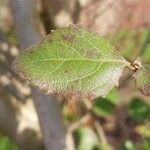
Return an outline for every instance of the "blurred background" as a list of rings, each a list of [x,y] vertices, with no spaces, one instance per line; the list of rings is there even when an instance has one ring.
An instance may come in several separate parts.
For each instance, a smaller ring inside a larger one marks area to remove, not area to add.
[[[66,144],[68,150],[150,150],[150,98],[142,95],[136,88],[130,71],[125,69],[123,77],[121,78],[119,87],[114,89],[105,99],[101,98],[88,102],[82,100],[77,102],[64,100],[55,100],[48,109],[44,109],[47,101],[42,98],[40,106],[33,100],[38,95],[32,96],[32,91],[30,83],[12,71],[11,66],[13,61],[20,51],[35,43],[42,37],[48,34],[53,30],[63,26],[64,27],[70,24],[78,24],[83,26],[106,37],[128,61],[133,62],[139,57],[145,65],[150,63],[150,0],[0,0],[0,150],[59,150],[59,148],[53,148],[52,145],[55,147],[61,143],[60,146]],[[48,140],[45,130],[49,133],[53,132]],[[44,113],[50,118],[43,120]],[[40,115],[38,120],[37,112]],[[43,123],[47,121],[47,125]],[[46,129],[50,128],[50,132]],[[49,125],[48,120],[51,120]]]

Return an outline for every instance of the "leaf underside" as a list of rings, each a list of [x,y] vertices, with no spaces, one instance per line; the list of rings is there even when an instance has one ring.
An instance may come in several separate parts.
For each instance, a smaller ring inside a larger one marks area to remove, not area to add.
[[[24,51],[17,57],[14,63],[14,67],[17,72],[20,72],[35,85],[42,89],[46,90],[47,94],[59,94],[68,98],[72,97],[76,98],[86,98],[91,99],[95,98],[99,96],[106,96],[109,92],[114,86],[118,86],[118,82],[121,75],[123,69],[128,63],[110,44],[99,35],[86,30],[81,27],[73,25],[69,25],[68,27],[58,29],[54,31],[49,35],[44,38],[38,43]]]
[[[138,69],[138,70],[134,75],[135,80],[137,88],[141,91],[143,95],[148,96],[150,96],[150,65],[144,65],[144,66]]]

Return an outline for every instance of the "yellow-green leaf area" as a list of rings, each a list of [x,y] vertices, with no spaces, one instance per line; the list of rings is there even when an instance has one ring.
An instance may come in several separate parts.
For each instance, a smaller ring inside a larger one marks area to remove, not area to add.
[[[21,53],[17,58],[14,63],[15,68],[17,72],[20,72],[35,85],[51,94],[60,94],[66,96],[64,97],[72,96],[76,98],[86,98],[91,99],[95,98],[99,96],[106,96],[113,87],[117,85],[123,69],[128,63],[115,49],[114,47],[109,44],[106,40],[99,35],[95,33],[89,31],[81,27],[73,25],[69,25],[68,27],[58,29],[54,31],[49,35],[44,38],[38,43],[29,48]]]

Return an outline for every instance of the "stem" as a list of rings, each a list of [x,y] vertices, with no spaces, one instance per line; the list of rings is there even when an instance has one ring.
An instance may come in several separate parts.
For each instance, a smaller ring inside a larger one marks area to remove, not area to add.
[[[130,64],[132,63],[128,63],[127,67],[131,70],[134,71],[136,68],[132,65]]]
[[[107,139],[103,130],[103,129],[98,121],[95,121],[94,124],[96,130],[100,139],[103,144],[107,144],[107,142],[108,144]]]
[[[65,149],[66,137],[66,132],[62,117],[60,112],[60,108],[55,97],[44,95],[38,90],[34,88],[32,90],[34,103],[38,114],[39,120],[43,134],[45,147],[48,150],[63,150]],[[10,2],[14,18],[14,20],[16,27],[16,32],[20,41],[20,45],[23,50],[41,39],[41,35],[40,34],[36,29],[38,25],[36,24],[35,23],[35,18],[37,18],[33,12],[35,12],[35,2],[32,0],[10,0]]]
[[[128,63],[127,67],[133,71],[136,72],[140,67],[141,69],[142,65],[140,59],[137,59],[134,63],[130,64],[132,63]]]
[[[78,121],[74,123],[69,127],[68,132],[72,133],[73,132],[77,129],[82,125],[88,122],[91,118],[91,115],[92,114],[88,113],[84,116]]]

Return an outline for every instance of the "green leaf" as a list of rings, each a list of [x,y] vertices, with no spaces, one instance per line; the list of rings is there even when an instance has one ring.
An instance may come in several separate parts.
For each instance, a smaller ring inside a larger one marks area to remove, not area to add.
[[[150,138],[150,127],[145,125],[138,125],[136,128],[136,132],[143,137],[145,137]]]
[[[95,133],[89,128],[80,128],[78,131],[78,135],[79,143],[77,147],[77,150],[93,150],[99,147],[99,144],[98,139]]]
[[[8,137],[0,136],[0,150],[19,150],[17,146],[11,141],[10,140]]]
[[[148,96],[150,96],[150,65],[144,65],[144,66],[138,69],[138,70],[134,75],[135,80],[137,88],[141,91],[143,95]]]
[[[121,146],[119,149],[120,150],[136,150],[135,144],[131,141],[129,141],[131,140],[127,141],[122,145]]]
[[[51,94],[58,94],[66,96],[64,97],[84,98],[91,99],[95,98],[99,96],[105,96],[111,91],[114,86],[118,86],[119,79],[122,73],[123,68],[129,64],[107,41],[97,34],[86,30],[78,26],[70,25],[70,26],[53,31],[51,35],[46,36],[43,40],[31,47],[26,50],[19,55],[14,63],[14,67],[17,72],[20,72],[35,85]]]
[[[93,109],[94,113],[100,116],[106,117],[110,115],[113,115],[115,112],[115,107],[116,109],[115,104],[111,103],[108,99],[101,98],[97,98],[94,102]]]
[[[147,139],[146,141],[145,139],[142,145],[143,146],[143,150],[150,150],[150,139]]]
[[[141,53],[141,51],[145,46],[143,46],[147,43],[147,39],[149,35],[149,29],[147,29],[143,28],[145,29],[135,30],[121,30],[110,37],[110,39],[114,45],[116,45],[118,49],[122,50],[120,51],[122,55],[123,56],[129,60],[135,60],[137,57],[138,56],[142,54],[142,56],[141,56],[144,63],[146,62],[146,63],[150,61],[150,55],[146,55],[149,53],[148,49],[150,49],[146,46],[146,49],[148,50],[144,50],[144,54]]]
[[[113,150],[112,146],[107,143],[108,144],[100,144],[100,148],[97,150]]]
[[[112,102],[113,104],[118,105],[120,98],[120,93],[119,93],[117,88],[114,88],[107,96],[106,98]]]
[[[149,64],[150,60],[150,44],[145,48],[142,58],[144,62],[148,62]]]
[[[141,122],[145,121],[145,120],[150,118],[150,106],[142,100],[141,100],[137,98],[133,99],[131,103],[129,105],[128,111],[130,116],[135,120],[139,122]]]

